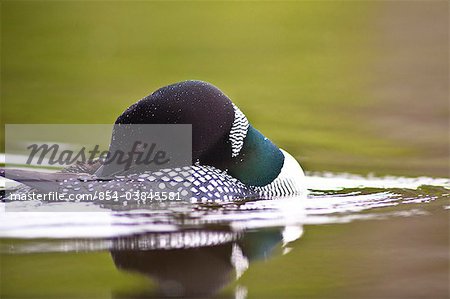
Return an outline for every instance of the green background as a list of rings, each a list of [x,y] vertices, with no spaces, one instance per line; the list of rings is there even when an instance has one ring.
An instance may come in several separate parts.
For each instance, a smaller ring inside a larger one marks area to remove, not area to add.
[[[410,123],[400,122],[384,129],[376,123],[388,112],[394,115],[415,100],[404,96],[399,109],[374,92],[379,75],[377,65],[387,53],[383,48],[382,31],[377,24],[384,13],[384,5],[376,2],[168,2],[162,2],[2,1],[1,91],[3,123],[112,123],[121,112],[134,102],[162,86],[187,79],[197,79],[211,82],[229,95],[261,132],[294,155],[307,170],[386,174],[446,176],[448,161],[448,136],[439,133],[432,136],[434,143],[414,144],[415,137],[424,133],[416,132]],[[439,101],[435,111],[441,119],[447,119],[448,111],[442,110],[442,95],[418,101]],[[390,138],[386,132],[398,131],[401,138]],[[440,150],[436,155],[436,142]]]

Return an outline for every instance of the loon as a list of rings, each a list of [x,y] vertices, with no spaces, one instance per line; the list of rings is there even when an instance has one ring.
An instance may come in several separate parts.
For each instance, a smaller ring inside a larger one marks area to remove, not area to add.
[[[129,107],[115,121],[115,125],[138,124],[192,124],[192,165],[184,165],[174,168],[154,170],[142,170],[134,172],[114,173],[97,161],[89,163],[79,163],[56,173],[51,173],[14,169],[1,170],[0,175],[28,186],[42,192],[83,193],[108,190],[153,191],[175,190],[184,195],[189,194],[191,203],[232,201],[242,199],[269,199],[280,197],[296,196],[305,194],[304,172],[298,162],[287,152],[279,148],[251,125],[242,111],[218,88],[206,82],[189,80],[162,87]],[[117,139],[113,132],[110,148]]]

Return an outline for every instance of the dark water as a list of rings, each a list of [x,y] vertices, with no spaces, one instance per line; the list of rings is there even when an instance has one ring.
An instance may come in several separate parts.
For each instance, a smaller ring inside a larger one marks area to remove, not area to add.
[[[397,243],[409,230],[390,236],[387,232],[378,240],[361,241],[373,235],[373,222],[378,229],[394,231],[404,225],[392,225],[397,221],[420,221],[418,225],[448,217],[449,179],[386,177],[382,178],[320,173],[307,176],[309,195],[303,198],[280,198],[271,200],[230,203],[222,205],[179,205],[148,210],[112,211],[106,208],[85,204],[87,212],[60,212],[62,203],[44,205],[26,202],[6,203],[20,212],[11,212],[8,206],[2,214],[1,228],[2,278],[2,298],[31,297],[136,298],[222,296],[234,298],[261,297],[297,297],[309,294],[313,297],[344,297],[351,291],[359,290],[367,295],[369,289],[359,281],[377,280],[389,274],[382,271],[378,274],[368,271],[350,274],[342,266],[342,262],[352,269],[352,255],[368,267],[373,267],[373,246],[392,245],[395,250],[403,247]],[[415,245],[423,257],[443,249],[433,248],[427,240],[420,240]],[[438,232],[428,227],[426,234],[436,234],[438,240],[446,239],[444,221],[437,224]],[[326,280],[329,274],[337,271],[342,276],[331,282]],[[429,261],[428,274],[433,276],[435,264]],[[438,284],[436,295],[445,294],[442,284]],[[339,285],[357,282],[352,288]],[[85,276],[99,275],[86,282]],[[388,257],[380,257],[382,261],[388,262]],[[412,262],[418,262],[417,257],[411,257]],[[272,276],[281,270],[281,275]]]

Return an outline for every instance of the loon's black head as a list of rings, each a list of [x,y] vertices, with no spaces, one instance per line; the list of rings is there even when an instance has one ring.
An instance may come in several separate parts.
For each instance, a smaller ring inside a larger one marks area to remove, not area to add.
[[[129,107],[116,120],[115,124],[192,124],[192,157],[194,163],[198,162],[202,165],[210,165],[226,171],[231,175],[248,185],[257,186],[265,186],[274,180],[280,172],[284,161],[284,156],[280,149],[249,124],[245,116],[220,89],[210,84],[200,81],[185,81],[163,87]]]

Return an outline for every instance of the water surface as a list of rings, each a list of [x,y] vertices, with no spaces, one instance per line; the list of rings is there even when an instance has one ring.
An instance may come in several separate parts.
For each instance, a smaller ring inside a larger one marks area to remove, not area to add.
[[[430,218],[441,219],[448,213],[450,180],[442,178],[366,177],[347,174],[311,173],[305,179],[310,193],[304,197],[191,206],[186,204],[120,211],[88,203],[53,203],[13,202],[1,204],[3,210],[0,230],[3,277],[3,295],[12,297],[36,294],[46,297],[81,296],[70,287],[62,289],[53,285],[38,285],[38,278],[43,271],[51,279],[69,281],[73,288],[81,283],[83,271],[65,271],[63,260],[70,269],[72,263],[85,267],[86,260],[99,267],[94,273],[102,270],[104,283],[96,286],[86,283],[84,297],[126,298],[164,296],[223,296],[240,298],[270,296],[269,286],[253,286],[260,274],[275,268],[275,263],[290,264],[282,267],[283,275],[271,282],[272,290],[282,287],[286,277],[295,278],[282,294],[299,293],[298,286],[303,284],[300,274],[295,281],[296,271],[305,263],[318,267],[310,275],[319,275],[329,267],[343,271],[338,265],[322,265],[321,259],[307,261],[298,258],[294,253],[310,242],[304,235],[313,234],[319,229],[317,246],[321,243],[320,236],[336,230],[336,224],[353,223],[352,227],[364,227],[366,223],[380,223],[379,228],[389,226],[398,219],[428,222]],[[363,253],[368,258],[372,253],[367,249],[361,250],[348,245],[346,258]],[[61,206],[70,211],[70,205],[84,205],[86,212],[61,212]],[[336,248],[322,248],[316,253],[325,255],[336,254]],[[363,235],[372,233],[368,227],[367,232],[358,232],[349,244],[354,242]],[[320,286],[310,284],[303,287],[307,294]],[[338,233],[331,237],[337,241],[350,238]],[[422,242],[416,250],[426,250],[427,242]],[[437,233],[444,239],[445,227],[441,227],[442,231]],[[379,240],[372,240],[373,246],[379,246]],[[20,212],[8,212],[11,207]],[[362,260],[370,266],[373,261]],[[387,242],[395,242],[398,235]],[[327,290],[331,285],[319,287]],[[257,272],[251,272],[254,264]]]

